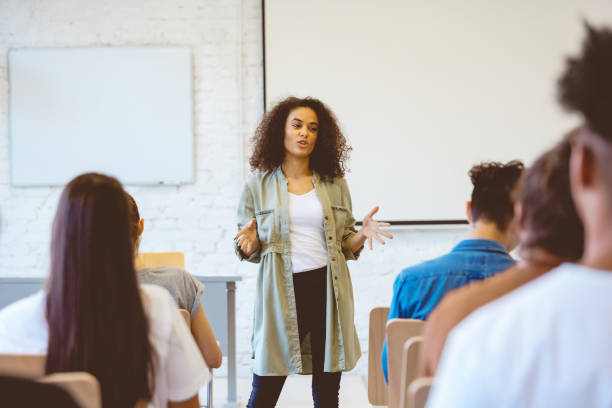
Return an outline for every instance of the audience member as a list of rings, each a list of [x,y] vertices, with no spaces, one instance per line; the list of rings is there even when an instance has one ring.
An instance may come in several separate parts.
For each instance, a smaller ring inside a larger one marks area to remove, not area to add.
[[[173,300],[165,289],[152,285],[138,286],[134,264],[134,249],[129,223],[129,209],[124,190],[116,179],[98,174],[89,173],[77,177],[68,184],[61,195],[53,224],[51,247],[51,269],[46,289],[6,307],[0,313],[0,353],[46,354],[46,372],[86,371],[94,375],[100,383],[104,407],[133,407],[139,401],[151,401],[155,407],[198,407],[198,391],[209,379],[209,371]]]
[[[572,140],[570,159],[570,182],[572,195],[578,214],[584,224],[584,253],[579,263],[566,263],[474,312],[451,332],[444,350],[428,406],[435,408],[459,406],[482,407],[553,407],[612,407],[612,362],[609,345],[612,334],[612,201],[612,32],[609,28],[595,29],[587,26],[588,33],[580,56],[569,60],[559,83],[560,99],[565,108],[582,114],[584,123]]]
[[[425,376],[434,376],[448,334],[455,326],[476,309],[502,296],[520,286],[536,278],[565,261],[575,261],[582,255],[583,239],[583,229],[571,196],[569,178],[569,161],[571,149],[570,139],[565,138],[561,143],[538,158],[528,171],[524,181],[521,202],[517,207],[517,215],[521,245],[519,263],[505,271],[485,280],[477,281],[448,293],[429,316],[425,327],[424,340],[420,356],[420,375]]]
[[[141,236],[144,230],[144,219],[141,219],[138,207],[133,197],[126,193],[130,211],[130,218],[131,232],[135,248],[137,275],[140,282],[158,285],[167,289],[179,307],[189,311],[191,315],[191,331],[209,368],[219,368],[222,362],[222,352],[217,342],[213,331],[205,314],[200,300],[205,286],[183,268],[172,266],[164,266],[139,268],[138,253]]]
[[[515,226],[513,222],[515,195],[524,167],[520,161],[512,161],[505,164],[494,162],[483,163],[472,168],[469,173],[473,186],[471,201],[467,202],[467,217],[471,226],[468,238],[458,243],[449,254],[404,269],[396,278],[393,288],[393,295],[388,319],[399,318],[408,318],[424,320],[447,292],[476,280],[481,280],[506,269],[515,263],[508,252],[516,247],[518,240]],[[387,345],[385,340],[382,355],[382,366],[387,381]]]

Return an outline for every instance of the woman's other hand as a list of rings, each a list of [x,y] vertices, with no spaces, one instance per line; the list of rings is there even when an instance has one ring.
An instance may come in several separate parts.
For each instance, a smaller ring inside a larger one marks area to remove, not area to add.
[[[364,238],[368,240],[370,250],[374,249],[373,248],[372,239],[375,239],[383,245],[385,245],[385,241],[379,236],[381,235],[390,239],[394,239],[392,235],[386,231],[382,230],[381,227],[389,227],[391,224],[383,222],[378,222],[373,219],[374,214],[378,213],[379,207],[375,206],[364,218],[362,222],[362,227],[360,231]]]
[[[237,234],[234,238],[234,240],[238,239],[237,245],[244,254],[248,257],[256,251],[259,247],[259,241],[257,233],[257,222],[255,218],[252,218]]]

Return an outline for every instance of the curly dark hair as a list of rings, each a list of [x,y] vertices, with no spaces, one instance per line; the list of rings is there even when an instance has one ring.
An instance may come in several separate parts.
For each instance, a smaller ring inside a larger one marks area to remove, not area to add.
[[[609,142],[612,142],[612,30],[608,28],[596,29],[585,22],[587,34],[582,47],[581,55],[567,59],[565,70],[558,81],[558,98],[563,107],[572,112],[578,111],[582,114],[590,129]]]
[[[582,223],[577,213],[571,193],[570,185],[569,166],[571,150],[571,139],[576,130],[568,135],[556,146],[539,157],[528,170],[523,182],[522,203],[522,221],[526,229],[526,236],[521,238],[521,242],[524,247],[541,247],[560,257],[572,259],[580,258],[583,250],[584,234]]]
[[[317,141],[310,157],[310,168],[318,173],[322,179],[330,180],[336,177],[342,177],[347,170],[346,163],[351,149],[340,129],[333,113],[324,103],[317,99],[309,97],[304,98],[288,97],[278,103],[266,113],[257,128],[252,141],[254,147],[249,162],[252,170],[267,171],[273,171],[281,165],[285,157],[284,139],[286,119],[292,110],[299,107],[308,107],[316,113],[319,120]]]
[[[471,197],[471,214],[473,222],[477,221],[482,218],[495,223],[502,232],[507,228],[514,215],[514,204],[516,197],[515,190],[518,185],[524,169],[524,164],[516,159],[505,164],[498,162],[483,162],[472,167],[468,174],[474,186]]]

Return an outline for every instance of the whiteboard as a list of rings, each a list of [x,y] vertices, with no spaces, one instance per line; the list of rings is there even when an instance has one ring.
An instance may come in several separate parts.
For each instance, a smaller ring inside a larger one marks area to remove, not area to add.
[[[380,219],[414,222],[434,222],[465,219],[465,201],[469,200],[472,187],[467,173],[472,165],[484,160],[508,161],[521,158],[527,165],[540,153],[560,138],[578,120],[563,113],[556,102],[556,83],[567,55],[576,52],[584,35],[582,21],[584,17],[595,23],[612,23],[612,3],[608,0],[573,0],[505,1],[475,0],[453,1],[412,1],[314,0],[306,4],[298,0],[266,0],[264,4],[265,22],[265,89],[267,108],[288,95],[317,97],[329,105],[337,116],[342,129],[353,147],[347,180],[351,191],[355,216],[359,219],[376,204],[381,206]]]
[[[63,185],[80,173],[94,171],[112,175],[129,184],[185,183],[194,181],[194,155],[191,51],[187,48],[109,48],[12,49],[9,53],[9,119],[11,182],[13,186],[32,186]]]

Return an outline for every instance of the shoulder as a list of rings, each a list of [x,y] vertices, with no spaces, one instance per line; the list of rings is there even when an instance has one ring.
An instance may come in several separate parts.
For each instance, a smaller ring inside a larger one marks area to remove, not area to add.
[[[443,267],[448,261],[449,253],[436,258],[424,261],[418,264],[410,266],[402,270],[398,276],[397,280],[404,282],[414,282],[423,279],[436,277],[448,274],[448,269]]]
[[[537,348],[540,342],[547,342],[550,338],[548,334],[550,330],[555,330],[554,323],[559,313],[569,303],[563,291],[572,290],[564,281],[556,269],[542,276],[517,288],[509,293],[479,308],[462,321],[451,334],[454,343],[465,345],[470,344],[483,353],[489,353],[493,356],[506,345],[515,351],[523,347],[523,352],[528,353],[528,349]],[[564,319],[570,317],[564,312]],[[477,335],[486,332],[486,336]],[[503,315],[503,319],[498,318]]]
[[[277,184],[279,182],[277,172],[279,171],[275,170],[276,171],[271,171],[263,172],[259,171],[252,174],[247,180],[245,184],[245,187],[253,191],[255,191],[267,185],[273,184]]]
[[[4,320],[19,317],[23,318],[37,312],[45,310],[46,296],[44,290],[40,290],[34,294],[21,299],[7,306],[0,311],[0,319]]]
[[[348,190],[348,185],[345,178],[343,177],[335,177],[330,179],[326,179],[320,178],[320,182],[324,185],[329,188],[343,190]]]
[[[47,326],[45,314],[46,306],[46,296],[43,290],[34,294],[9,305],[0,311],[0,352],[35,353],[45,353],[47,345]]]
[[[156,283],[157,280],[190,280],[191,276],[185,269],[177,266],[171,266],[162,266],[146,268],[141,269],[137,271],[139,277],[142,283]]]

